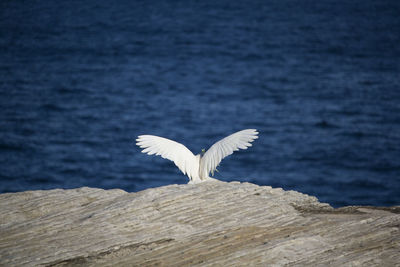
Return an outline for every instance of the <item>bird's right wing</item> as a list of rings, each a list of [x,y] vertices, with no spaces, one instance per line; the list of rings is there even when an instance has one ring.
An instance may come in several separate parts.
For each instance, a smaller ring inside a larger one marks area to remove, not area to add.
[[[232,134],[222,139],[214,144],[209,148],[201,159],[200,164],[200,177],[207,177],[210,172],[213,174],[222,159],[236,151],[240,149],[246,149],[251,146],[251,142],[258,138],[257,134],[258,134],[257,130],[253,129],[247,129]]]
[[[141,135],[135,140],[137,141],[136,145],[137,145],[141,148],[143,148],[142,153],[146,153],[149,155],[159,155],[163,158],[168,159],[174,162],[177,167],[186,175],[192,180],[197,178],[198,174],[199,162],[195,155],[187,148],[183,145],[179,143],[166,138],[156,136],[152,135]]]

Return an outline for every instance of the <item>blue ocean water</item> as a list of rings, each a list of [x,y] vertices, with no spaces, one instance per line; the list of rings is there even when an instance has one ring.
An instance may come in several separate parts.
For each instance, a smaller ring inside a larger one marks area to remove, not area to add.
[[[0,1],[0,193],[41,189],[82,187],[119,188],[132,192],[173,183],[186,183],[187,179],[170,161],[142,154],[135,144],[136,136],[142,134],[160,135],[183,143],[196,154],[226,135],[245,128],[257,128],[261,136],[250,149],[236,153],[223,160],[215,177],[225,181],[239,180],[312,194],[334,206],[353,205],[400,205],[400,2],[396,0],[366,1],[253,0],[247,1],[115,1],[93,0],[83,1],[18,0]]]

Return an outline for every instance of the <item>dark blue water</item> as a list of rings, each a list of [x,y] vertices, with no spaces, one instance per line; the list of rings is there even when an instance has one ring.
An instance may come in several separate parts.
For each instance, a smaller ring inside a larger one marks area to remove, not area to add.
[[[400,0],[373,1],[309,1],[305,0],[253,1],[85,1],[7,0],[0,3],[0,192],[12,192],[25,190],[80,187],[121,188],[130,192],[175,183],[187,183],[187,178],[169,161],[141,154],[133,141],[140,134],[160,135],[183,143],[196,154],[226,135],[245,128],[257,128],[261,136],[251,149],[234,154],[223,161],[215,177],[225,181],[237,180],[290,189],[317,196],[320,200],[336,206],[351,205],[400,205]]]

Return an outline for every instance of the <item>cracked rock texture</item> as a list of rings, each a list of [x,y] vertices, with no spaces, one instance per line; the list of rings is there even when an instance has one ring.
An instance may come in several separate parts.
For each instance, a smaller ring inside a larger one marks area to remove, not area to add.
[[[348,207],[336,209],[319,202],[316,198],[296,192],[245,183],[212,181],[194,185],[173,185],[150,189],[132,194],[121,190],[106,190],[91,188],[82,188],[67,190],[30,191],[18,193],[0,194],[0,266],[156,266],[244,266],[289,266],[293,265],[318,266],[328,265],[341,266],[400,266],[400,207],[385,208],[369,207]]]

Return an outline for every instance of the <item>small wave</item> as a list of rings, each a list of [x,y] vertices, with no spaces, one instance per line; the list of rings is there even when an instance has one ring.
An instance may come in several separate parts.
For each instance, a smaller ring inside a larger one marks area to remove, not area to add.
[[[0,143],[0,151],[22,151],[26,148],[21,144],[5,143]]]
[[[331,185],[333,186],[342,190],[342,189],[346,188],[349,190],[355,190],[362,191],[362,189],[371,189],[376,191],[377,190],[386,190],[387,188],[384,183],[380,183],[366,179],[361,179],[357,178],[359,179],[354,179],[350,181],[346,182],[341,182],[333,184]]]
[[[88,90],[80,88],[73,88],[61,87],[57,89],[57,92],[60,94],[90,94],[90,92]]]
[[[315,127],[328,129],[329,128],[338,128],[338,126],[325,120],[321,120],[321,121],[315,123],[314,125]]]
[[[54,104],[50,103],[46,103],[41,106],[42,109],[46,111],[64,111],[64,107],[63,109],[61,106]]]
[[[361,80],[363,81],[359,81],[359,84],[367,86],[371,86],[379,84],[380,83],[376,81],[366,80]]]

